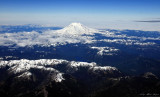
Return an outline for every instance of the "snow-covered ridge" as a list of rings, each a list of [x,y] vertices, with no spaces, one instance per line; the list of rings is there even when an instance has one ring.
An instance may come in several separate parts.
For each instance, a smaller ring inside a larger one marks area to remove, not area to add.
[[[23,59],[19,60],[15,60],[5,61],[0,61],[0,68],[7,66],[11,67],[10,68],[10,71],[13,71],[14,73],[18,73],[29,70],[31,68],[35,68],[47,70],[53,71],[55,70],[53,66],[60,65],[58,64],[63,64],[63,63],[72,68],[84,67],[88,67],[95,68],[100,67],[102,66],[98,66],[95,62],[90,63],[86,62],[82,62],[70,61],[59,59],[46,59],[32,60]],[[115,67],[110,67],[109,65],[110,69],[115,69]],[[102,67],[105,68],[105,67],[106,66]],[[108,66],[107,67],[108,69]]]
[[[95,67],[96,65],[97,64],[93,62],[91,63],[83,62],[79,62],[71,61],[70,64],[71,67]]]
[[[28,77],[32,76],[32,74],[29,70],[33,68],[36,69],[43,70],[51,72],[53,72],[55,76],[54,75],[54,80],[57,82],[61,82],[62,80],[66,80],[63,77],[63,73],[65,73],[65,70],[64,72],[60,72],[57,68],[56,70],[54,66],[59,65],[66,65],[66,71],[70,68],[74,69],[74,73],[75,72],[80,69],[78,68],[81,67],[88,67],[88,69],[94,71],[98,70],[107,71],[111,71],[118,70],[114,67],[108,66],[102,66],[104,67],[99,66],[95,63],[94,62],[90,63],[84,62],[80,62],[70,61],[58,59],[46,59],[32,60],[22,59],[20,60],[16,60],[4,61],[0,61],[0,68],[9,67],[8,69],[8,73],[9,72],[16,74],[21,74],[17,77]]]

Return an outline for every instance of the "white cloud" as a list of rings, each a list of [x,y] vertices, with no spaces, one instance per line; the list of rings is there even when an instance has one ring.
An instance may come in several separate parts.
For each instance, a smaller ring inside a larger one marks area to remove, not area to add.
[[[0,34],[0,45],[3,46],[9,46],[15,44],[18,46],[23,47],[29,45],[55,45],[61,43],[59,44],[72,43],[77,43],[81,42],[85,43],[90,42],[92,41],[92,37],[83,36],[73,35],[75,36],[69,35],[65,35],[63,36],[58,33],[57,33],[53,30],[49,30],[42,33],[39,33],[35,31],[29,32],[24,32],[12,33],[8,33]]]

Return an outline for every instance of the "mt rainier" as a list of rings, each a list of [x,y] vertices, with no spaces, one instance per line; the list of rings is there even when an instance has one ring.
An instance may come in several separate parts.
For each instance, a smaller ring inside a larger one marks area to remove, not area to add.
[[[89,28],[85,26],[80,23],[71,23],[70,25],[60,30],[56,31],[57,32],[61,34],[66,34],[79,35],[87,34],[88,35],[93,35],[93,34],[98,32],[98,30],[90,28]]]

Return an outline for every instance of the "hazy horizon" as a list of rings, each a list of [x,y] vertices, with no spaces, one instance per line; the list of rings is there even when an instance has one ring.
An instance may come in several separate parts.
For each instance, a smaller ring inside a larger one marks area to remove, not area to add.
[[[160,1],[158,0],[13,0],[1,0],[0,3],[0,25],[15,25],[32,24],[36,24],[48,26],[57,26],[64,27],[68,25],[73,22],[79,22],[89,27],[101,29],[101,28],[110,29],[126,29],[154,31],[160,31],[160,10]]]

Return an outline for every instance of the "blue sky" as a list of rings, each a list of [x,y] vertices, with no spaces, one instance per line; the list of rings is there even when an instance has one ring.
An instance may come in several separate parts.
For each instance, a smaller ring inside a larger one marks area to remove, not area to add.
[[[0,0],[0,24],[41,24],[48,25],[61,26],[65,26],[72,22],[80,22],[92,27],[102,28],[129,29],[136,29],[136,27],[140,29],[141,29],[146,27],[148,30],[148,25],[150,28],[153,27],[152,30],[160,28],[160,22],[151,22],[154,21],[159,21],[160,19],[160,0]],[[145,25],[142,27],[140,26]]]

